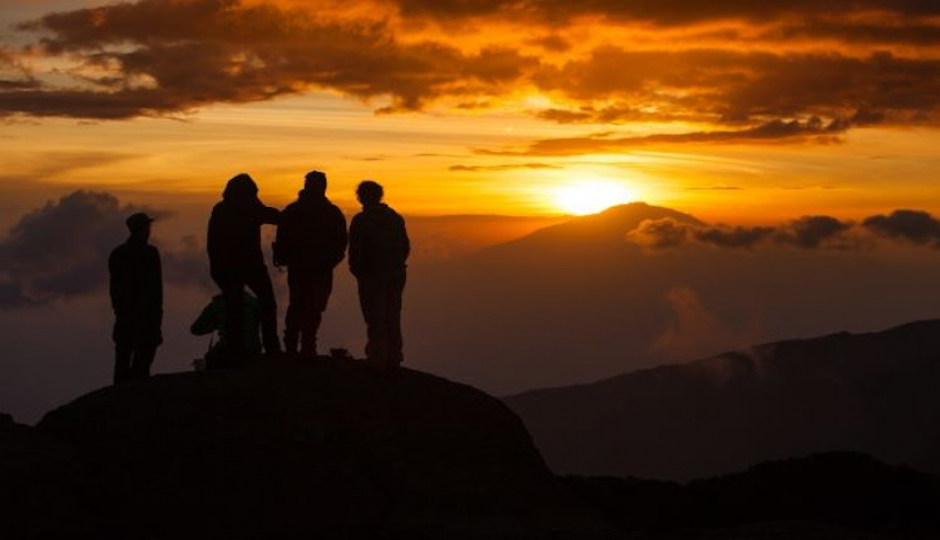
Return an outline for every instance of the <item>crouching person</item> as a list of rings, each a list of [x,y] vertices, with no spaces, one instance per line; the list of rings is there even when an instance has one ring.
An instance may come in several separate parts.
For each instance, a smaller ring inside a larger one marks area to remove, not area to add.
[[[192,323],[190,330],[193,335],[206,335],[218,332],[218,338],[206,353],[203,366],[206,370],[232,366],[238,359],[261,354],[262,346],[260,335],[260,305],[258,299],[247,291],[243,291],[242,305],[243,309],[242,340],[238,351],[232,351],[226,330],[227,308],[224,295],[220,294],[216,295],[202,311],[197,319]]]

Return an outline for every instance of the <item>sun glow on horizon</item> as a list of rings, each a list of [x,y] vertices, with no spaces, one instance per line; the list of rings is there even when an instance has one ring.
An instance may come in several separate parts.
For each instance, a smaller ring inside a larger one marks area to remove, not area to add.
[[[554,203],[566,213],[577,215],[585,215],[597,213],[616,205],[635,201],[637,197],[636,192],[623,184],[613,181],[583,181],[562,186],[554,191]]]

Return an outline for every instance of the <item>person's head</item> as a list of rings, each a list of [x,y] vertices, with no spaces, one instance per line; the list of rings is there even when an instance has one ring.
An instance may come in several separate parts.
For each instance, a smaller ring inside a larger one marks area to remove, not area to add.
[[[229,180],[223,192],[223,200],[234,201],[238,200],[242,201],[249,200],[256,198],[258,190],[257,186],[252,178],[246,173],[240,173]]]
[[[309,192],[320,195],[324,195],[327,188],[327,179],[326,174],[320,171],[312,170],[305,175],[304,189]]]
[[[371,180],[365,180],[358,185],[356,192],[359,202],[365,205],[376,204],[380,203],[384,195],[384,191],[382,186],[376,182]]]
[[[132,236],[148,238],[151,230],[151,223],[155,220],[145,213],[140,212],[133,214],[126,219],[126,225]]]

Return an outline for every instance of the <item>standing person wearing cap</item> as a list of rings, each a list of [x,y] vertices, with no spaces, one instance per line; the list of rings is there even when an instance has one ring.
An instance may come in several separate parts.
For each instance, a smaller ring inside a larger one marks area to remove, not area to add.
[[[406,261],[410,251],[410,245],[403,218],[391,208],[382,202],[384,191],[381,185],[371,180],[367,180],[360,183],[357,189],[357,197],[362,206],[362,212],[353,217],[349,231],[349,263],[351,271],[357,279],[361,310],[367,327],[366,355],[369,363],[385,374],[394,371],[403,361],[400,315],[406,278]]]
[[[258,187],[248,174],[242,173],[230,179],[223,192],[223,200],[214,206],[208,225],[207,247],[210,263],[210,276],[220,288],[225,299],[226,313],[225,324],[229,350],[225,352],[234,360],[240,359],[246,352],[244,333],[244,291],[246,286],[254,293],[259,302],[263,345],[266,353],[271,354],[280,352],[280,344],[277,334],[277,308],[272,285],[261,249],[261,225],[266,224],[277,224],[280,213],[277,209],[265,206],[258,197]]]
[[[302,355],[317,356],[317,332],[332,289],[334,268],[344,258],[347,242],[346,219],[340,210],[326,198],[327,176],[319,171],[311,171],[305,175],[304,189],[299,192],[298,199],[283,210],[278,228],[274,250],[275,266],[288,266],[289,304],[285,318],[284,346],[288,353],[298,353],[298,344]]]
[[[113,250],[109,256],[110,296],[115,316],[115,322],[112,335],[115,345],[114,383],[148,377],[158,347],[162,342],[163,295],[161,261],[157,248],[148,243],[153,219],[145,213],[135,213],[125,220],[130,233],[127,241]]]

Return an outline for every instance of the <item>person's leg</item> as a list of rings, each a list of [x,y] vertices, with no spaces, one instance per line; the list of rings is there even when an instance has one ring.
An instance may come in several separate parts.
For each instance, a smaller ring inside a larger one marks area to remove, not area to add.
[[[385,302],[382,292],[381,280],[373,277],[359,277],[358,285],[360,305],[367,330],[367,343],[365,349],[366,356],[372,365],[379,367],[385,363],[385,343],[383,319],[384,306]]]
[[[332,269],[311,272],[308,285],[309,290],[308,301],[307,317],[302,342],[302,352],[315,356],[317,352],[317,341],[318,331],[322,321],[322,314],[326,307],[332,290]]]
[[[136,379],[144,379],[150,376],[151,367],[153,363],[158,345],[148,345],[146,346],[138,346],[134,348],[130,368],[132,377]]]
[[[115,342],[115,361],[113,375],[113,383],[117,384],[131,378],[131,361],[132,349],[129,345]]]
[[[394,369],[403,362],[403,341],[401,327],[402,296],[406,281],[406,275],[403,271],[400,275],[392,276],[387,285],[386,292],[387,296],[386,315],[388,367]]]
[[[287,308],[285,319],[284,344],[286,352],[295,354],[298,350],[298,345],[301,329],[302,305],[302,289],[303,285],[300,270],[288,268],[289,304]]]
[[[261,323],[262,341],[266,353],[271,354],[281,352],[280,342],[277,333],[277,309],[276,302],[271,281],[265,266],[261,265],[251,270],[246,277],[246,284],[255,294],[259,302]]]
[[[224,355],[233,356],[243,353],[244,349],[244,296],[244,278],[236,272],[228,272],[226,273],[213,273],[212,277],[221,290],[225,305],[224,336],[226,347],[220,352]]]

